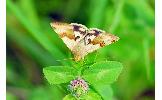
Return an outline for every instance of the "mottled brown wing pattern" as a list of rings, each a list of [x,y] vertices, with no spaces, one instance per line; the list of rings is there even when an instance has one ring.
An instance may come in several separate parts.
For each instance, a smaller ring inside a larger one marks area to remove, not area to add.
[[[80,24],[74,23],[69,24],[65,23],[64,23],[55,22],[51,23],[51,25],[54,30],[60,37],[70,50],[72,51],[72,50],[77,43],[84,37],[85,34],[86,36],[87,28],[85,26]]]
[[[76,45],[73,49],[74,57],[76,61],[80,61],[78,60],[82,59],[88,54],[95,51],[96,50],[112,43],[118,40],[120,38],[112,34],[108,33],[107,33],[104,31],[100,30],[96,28],[90,28],[87,33],[86,35],[80,43]]]
[[[73,23],[69,24],[63,23],[54,22],[56,23],[51,23],[51,25],[56,33],[57,33],[67,46],[72,52],[74,56],[75,61],[80,61],[78,60],[84,59],[84,58],[87,54],[92,52],[96,50],[112,43],[117,41],[120,38],[112,34],[108,33],[105,32],[105,31],[95,28],[91,28],[89,29],[85,26],[81,24]]]
[[[105,46],[113,43],[119,40],[119,37],[118,37],[114,35],[109,33],[104,32],[100,34],[95,38],[91,41],[91,44],[95,45],[98,44],[101,46],[99,47],[104,47]]]
[[[75,38],[75,41],[78,42],[82,39],[84,38],[87,33],[88,30],[87,27],[81,24],[73,23],[69,24],[73,26],[73,30]]]

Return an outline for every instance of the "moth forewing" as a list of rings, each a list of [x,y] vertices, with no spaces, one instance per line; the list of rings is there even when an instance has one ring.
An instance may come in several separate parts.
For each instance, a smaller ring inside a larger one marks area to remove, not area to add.
[[[111,44],[115,42],[119,39],[118,37],[112,34],[108,34],[104,32],[105,33],[98,34],[100,35],[95,35],[91,33],[92,34],[87,33],[87,34],[84,39],[83,39],[73,48],[72,53],[73,51],[75,61],[80,61],[78,60],[84,59],[84,57],[90,53],[91,53],[107,45]],[[90,42],[89,40],[90,38]]]
[[[103,46],[109,45],[119,40],[119,37],[118,37],[114,35],[109,33],[105,33],[104,35],[103,33],[101,37],[103,38],[101,40],[103,41],[105,45]]]
[[[53,22],[53,23],[50,23],[51,27],[54,29],[55,32],[61,36],[62,36],[62,34],[71,34],[71,35],[74,35],[71,33],[73,28],[71,25],[65,23]],[[70,33],[69,33],[70,32]]]
[[[81,24],[73,23],[69,24],[73,26],[73,32],[75,37],[75,41],[78,42],[82,40],[85,36],[87,33],[88,28],[85,26]]]
[[[79,46],[75,48],[76,51],[78,51],[74,53],[78,55],[74,57],[76,58],[74,59],[81,60],[79,59],[84,59],[84,57],[88,54],[93,52],[105,46],[113,43],[119,40],[119,37],[116,36],[112,34],[108,34],[104,32],[105,33],[101,33],[98,35],[90,35],[89,38],[86,38],[83,40],[84,42],[89,41],[85,39],[91,39],[88,43],[84,44],[86,43],[82,44],[84,43],[76,44]]]
[[[63,23],[62,23],[55,22],[51,23],[51,25],[54,30],[59,36],[71,51],[76,44],[77,44],[75,40],[74,41],[75,37],[73,31],[73,26],[69,24]]]

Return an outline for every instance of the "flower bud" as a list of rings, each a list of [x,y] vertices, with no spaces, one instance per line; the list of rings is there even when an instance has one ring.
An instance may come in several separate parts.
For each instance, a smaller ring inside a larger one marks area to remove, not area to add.
[[[82,78],[78,77],[77,79],[71,81],[69,87],[69,89],[74,96],[78,98],[82,96],[83,95],[84,95],[88,92],[89,88],[88,83],[84,80]]]

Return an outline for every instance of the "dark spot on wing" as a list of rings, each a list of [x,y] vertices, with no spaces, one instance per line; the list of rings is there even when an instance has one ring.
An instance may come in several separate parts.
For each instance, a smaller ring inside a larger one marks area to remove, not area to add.
[[[74,29],[73,27],[74,31],[79,31],[80,26],[76,25],[73,25]]]
[[[89,33],[84,37],[84,40],[85,42],[84,43],[85,43],[85,45],[87,45],[90,44],[92,41],[90,38],[92,35],[95,35],[91,33]],[[87,38],[87,41],[86,41]],[[86,43],[87,42],[87,43]]]
[[[91,43],[91,39],[88,39],[88,44],[90,44]]]
[[[80,36],[76,36],[78,37],[75,37],[75,41],[80,38]]]
[[[73,30],[79,32],[81,32],[79,33],[85,35],[86,33],[86,29],[83,31],[79,29],[81,28],[85,29],[81,26],[77,25],[73,25]]]
[[[95,31],[94,35],[97,36],[101,33],[102,33],[102,31],[94,29],[93,31]]]
[[[105,42],[104,41],[100,43],[100,46],[103,47],[105,46]]]
[[[117,41],[113,39],[111,42],[113,43]]]
[[[94,34],[89,33],[85,36],[90,36]]]

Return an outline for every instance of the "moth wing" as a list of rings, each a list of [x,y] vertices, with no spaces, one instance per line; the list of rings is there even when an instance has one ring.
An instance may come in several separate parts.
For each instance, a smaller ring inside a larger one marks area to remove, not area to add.
[[[70,24],[64,23],[54,22],[52,23],[51,24],[51,25],[54,30],[59,36],[71,51],[72,51],[75,45],[77,45],[77,44],[84,36],[86,34],[87,28],[83,25],[75,23]]]
[[[101,34],[95,38],[91,41],[91,44],[95,45],[99,44],[100,46],[100,48],[111,44],[119,40],[119,37],[116,36],[112,34],[108,33],[103,33]]]
[[[75,54],[75,58],[77,61],[84,58],[86,55],[97,50],[98,49],[99,49],[107,45],[109,45],[119,40],[119,37],[116,36],[112,34],[104,32],[104,31],[94,28],[92,28],[92,30],[91,28],[85,37],[84,38],[82,42],[81,40],[79,45],[78,43],[73,51]]]

